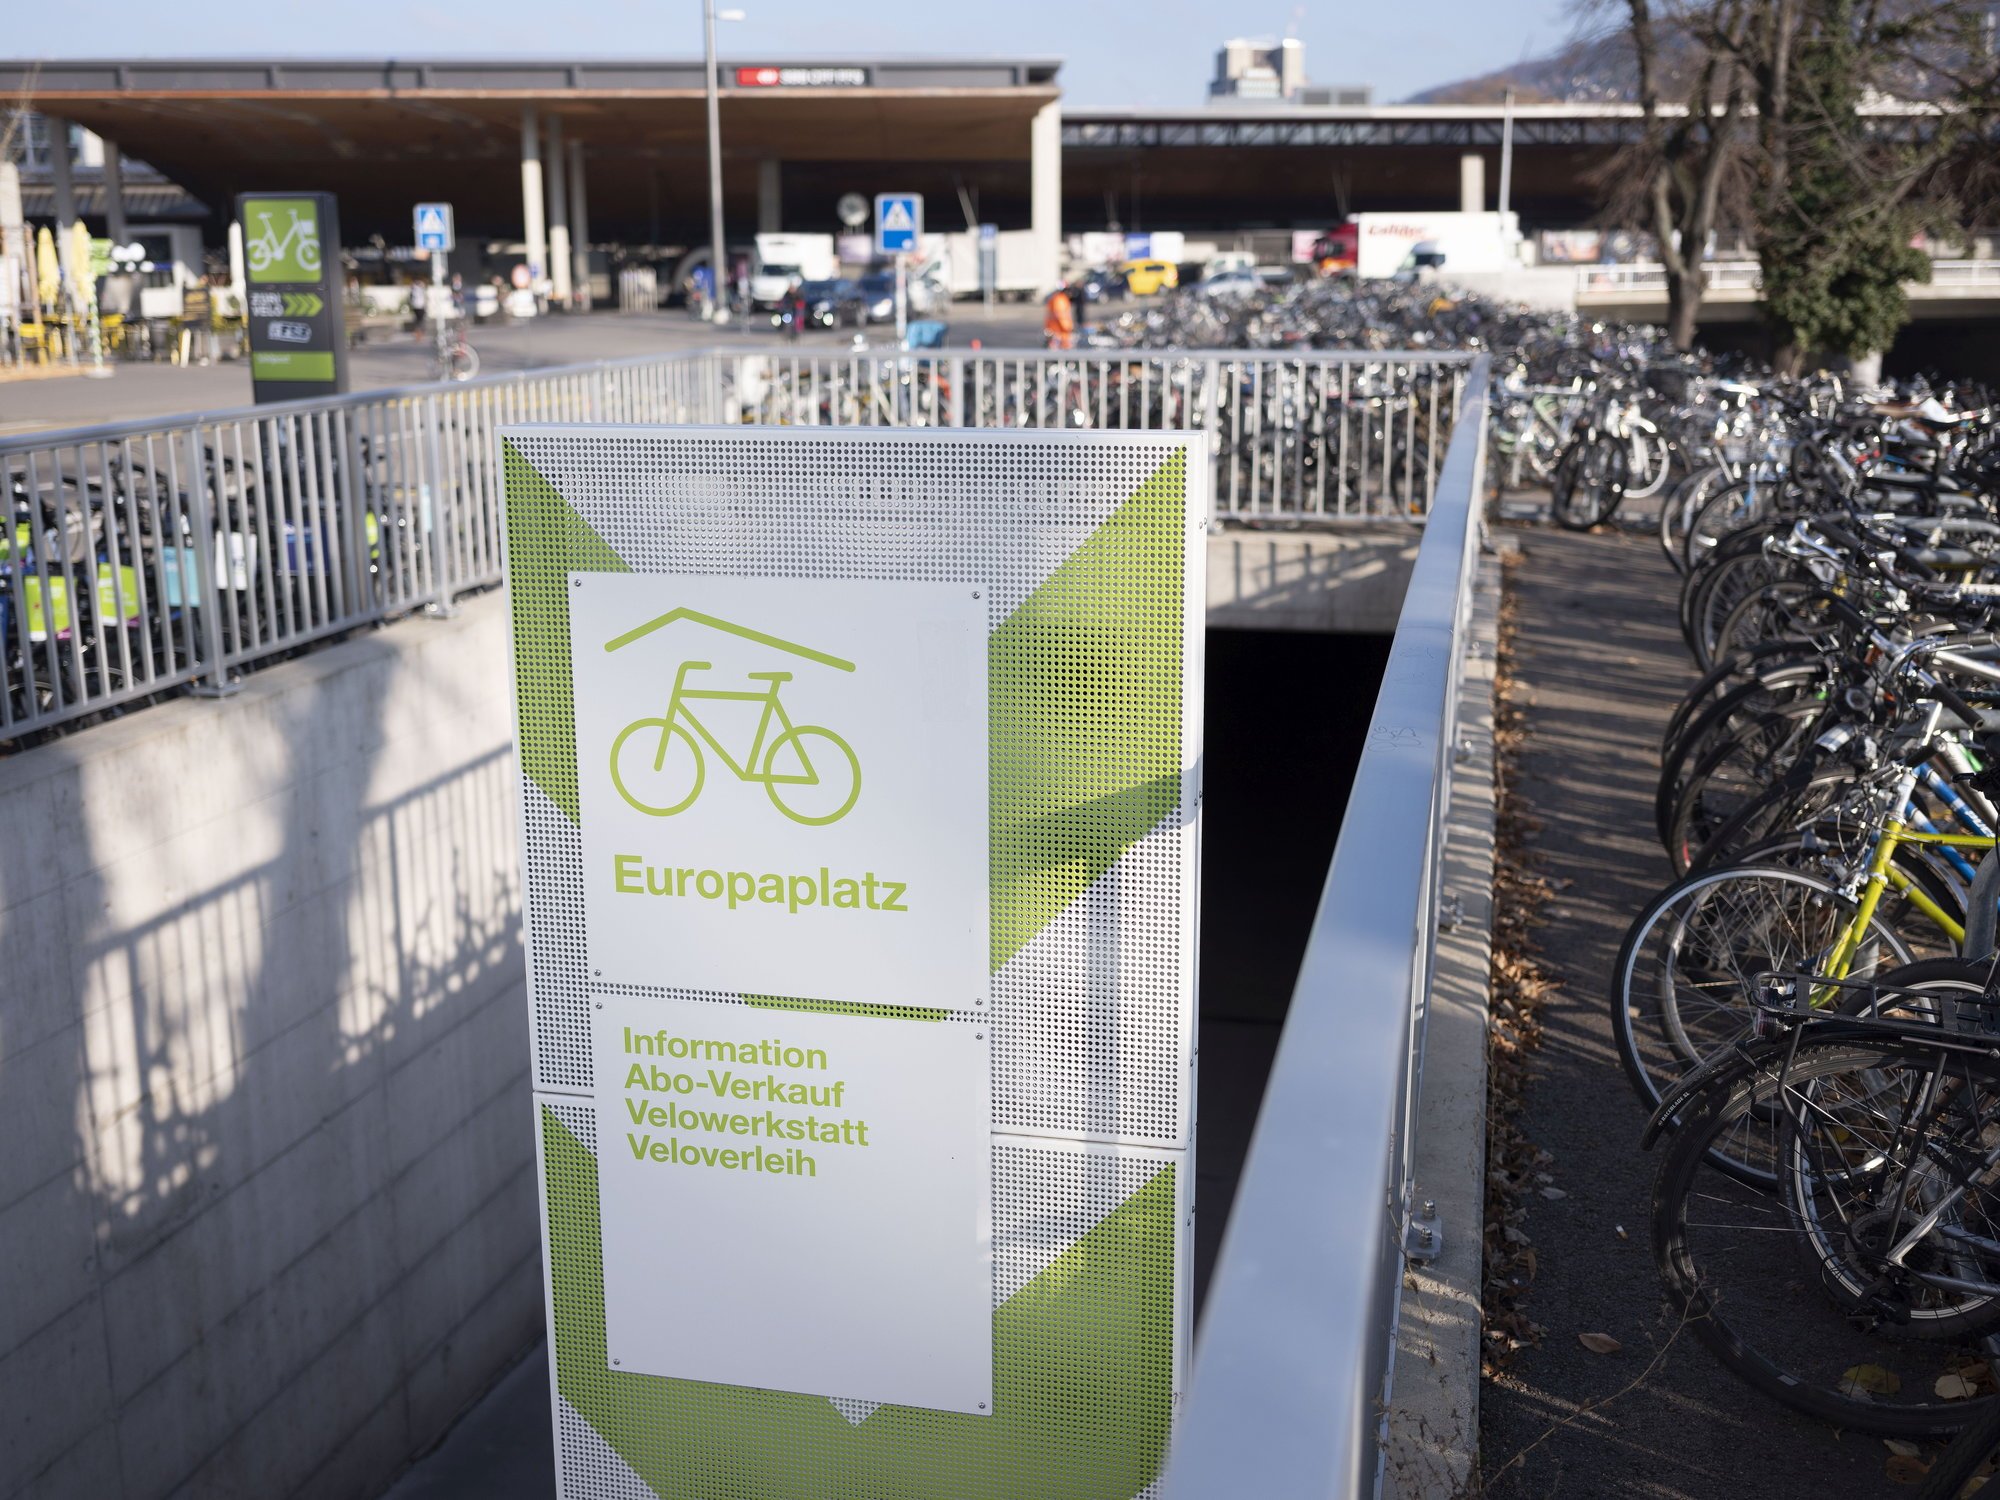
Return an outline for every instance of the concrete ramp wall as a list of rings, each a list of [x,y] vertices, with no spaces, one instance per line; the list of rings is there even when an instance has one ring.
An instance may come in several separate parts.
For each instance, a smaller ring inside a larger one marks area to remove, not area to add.
[[[1207,563],[1208,622],[1212,627],[1352,633],[1394,634],[1423,532],[1419,526],[1393,521],[1320,530],[1227,530],[1209,537]]]
[[[144,1500],[171,1495],[368,1497],[539,1333],[541,1306],[503,598],[489,594],[449,622],[414,620],[259,673],[225,702],[179,699],[0,761],[0,1425],[0,1496]]]

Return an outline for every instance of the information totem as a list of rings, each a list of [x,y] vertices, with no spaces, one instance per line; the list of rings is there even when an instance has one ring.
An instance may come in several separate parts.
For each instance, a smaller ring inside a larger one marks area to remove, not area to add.
[[[248,329],[254,398],[258,404],[347,392],[348,377],[336,198],[324,193],[261,193],[238,195],[237,214],[244,241]]]
[[[527,426],[502,432],[523,812],[527,940],[558,1471],[566,1500],[1072,1498],[1148,1495],[1161,1467],[1186,1357],[1192,1236],[1194,1029],[1206,439],[1186,434]]]

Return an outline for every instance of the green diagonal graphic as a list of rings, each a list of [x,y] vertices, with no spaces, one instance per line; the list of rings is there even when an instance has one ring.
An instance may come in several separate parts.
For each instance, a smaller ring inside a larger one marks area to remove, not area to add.
[[[579,820],[573,696],[566,595],[571,571],[627,572],[629,568],[516,448],[502,439],[509,557],[509,578],[517,679],[519,755],[523,769],[574,824]]]
[[[990,962],[996,970],[1105,872],[1125,850],[1179,806],[1181,779],[1182,643],[1185,460],[1176,452],[1021,603],[989,641],[993,901]]]
[[[1170,1422],[1174,1219],[1173,1168],[1169,1165],[994,1312],[995,1414],[985,1418],[886,1405],[853,1426],[823,1398],[616,1372],[606,1366],[596,1161],[546,1106],[542,1116],[558,1389],[662,1500],[710,1500],[729,1495],[771,1500],[1128,1500],[1158,1474]]]

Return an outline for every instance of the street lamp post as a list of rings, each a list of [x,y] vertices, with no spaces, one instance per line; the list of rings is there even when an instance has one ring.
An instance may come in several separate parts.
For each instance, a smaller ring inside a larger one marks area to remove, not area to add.
[[[714,294],[711,305],[711,316],[715,322],[727,322],[728,316],[725,278],[727,269],[724,240],[719,112],[718,72],[715,32],[717,19],[741,20],[744,12],[735,10],[717,11],[713,0],[704,0],[706,67],[706,86],[710,205],[711,271]]]

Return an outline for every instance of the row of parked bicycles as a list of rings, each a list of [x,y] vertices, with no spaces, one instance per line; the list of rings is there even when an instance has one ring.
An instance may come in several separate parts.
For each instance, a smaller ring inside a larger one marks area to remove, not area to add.
[[[1562,525],[1595,525],[1635,493],[1658,497],[1658,542],[1680,578],[1679,625],[1699,673],[1663,733],[1653,818],[1677,877],[1633,919],[1613,968],[1609,1008],[1623,1071],[1652,1114],[1645,1139],[1658,1156],[1650,1225],[1660,1279],[1685,1328],[1744,1380],[1780,1403],[1843,1428],[1903,1441],[1959,1435],[1930,1468],[1921,1495],[1943,1500],[2000,1461],[2000,967],[1995,944],[2000,784],[2000,411],[1975,389],[1919,389],[1898,400],[1856,399],[1832,378],[1787,383],[1715,372],[1641,348],[1598,358],[1591,370],[1517,357],[1496,411],[1493,458],[1547,484]]]
[[[398,435],[337,433],[320,413],[312,418],[225,427],[197,445],[119,439],[0,459],[0,745],[86,707],[110,711],[225,662],[279,654],[316,639],[355,614],[421,591],[435,567],[429,496],[399,492],[388,457]],[[343,492],[374,497],[359,513],[334,501]]]

